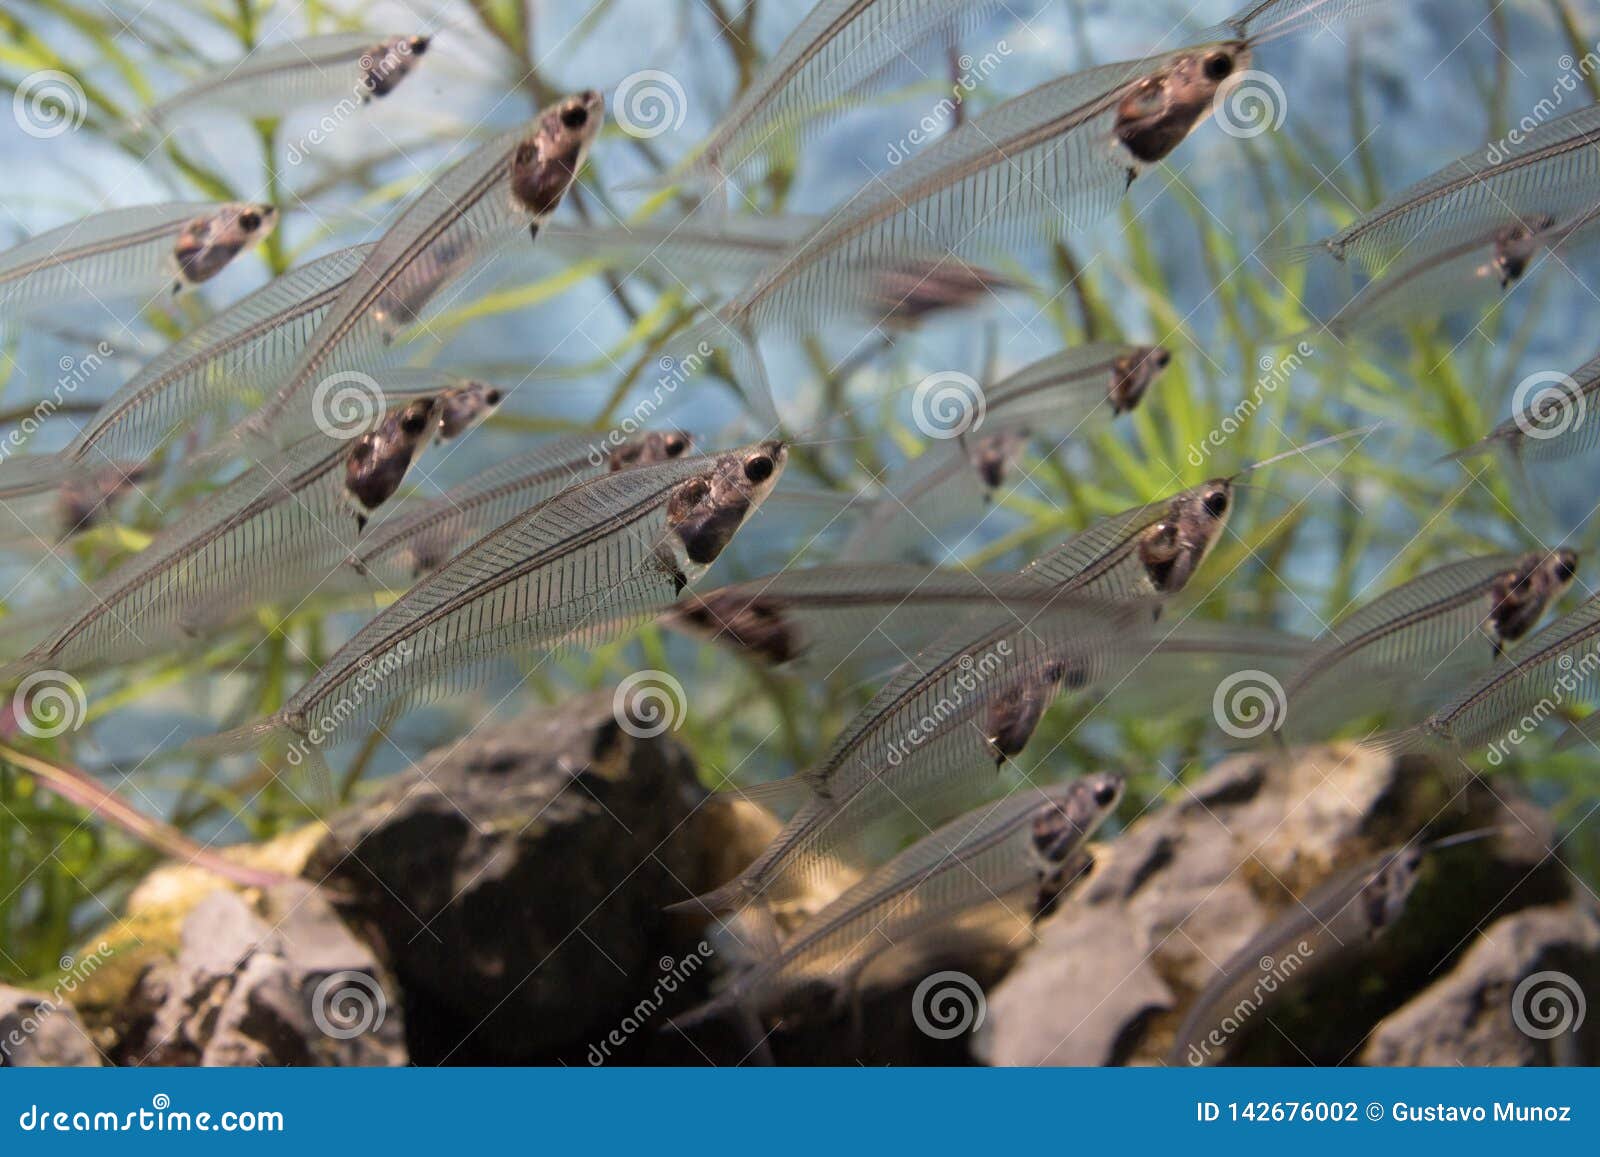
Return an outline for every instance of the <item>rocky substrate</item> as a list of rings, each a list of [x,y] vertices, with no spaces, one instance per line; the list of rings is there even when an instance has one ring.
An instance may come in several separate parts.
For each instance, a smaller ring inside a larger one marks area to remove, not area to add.
[[[1359,965],[1312,975],[1229,1035],[1228,1061],[1269,1064],[1538,1064],[1600,1061],[1600,1024],[1549,1034],[1515,1008],[1545,976],[1560,976],[1581,994],[1600,989],[1600,917],[1589,894],[1547,850],[1554,842],[1548,818],[1499,783],[1461,790],[1426,765],[1353,748],[1306,749],[1289,761],[1247,755],[1229,759],[1095,849],[1095,868],[1022,952],[930,959],[903,983],[847,1003],[794,1010],[775,1031],[717,1022],[680,1034],[667,1021],[707,997],[736,956],[725,933],[662,908],[723,881],[753,856],[772,831],[772,819],[748,805],[708,799],[687,753],[669,736],[639,739],[616,722],[609,693],[522,716],[439,751],[323,825],[233,855],[299,879],[266,889],[238,889],[199,869],[165,866],[143,882],[70,995],[0,988],[0,1064],[396,1065],[400,1064],[807,1063],[1165,1064],[1184,1013],[1223,962],[1335,871],[1427,830],[1497,829],[1498,835],[1430,860],[1398,925],[1360,951]],[[912,996],[922,978],[945,968],[963,973],[985,1006],[952,1031]]]

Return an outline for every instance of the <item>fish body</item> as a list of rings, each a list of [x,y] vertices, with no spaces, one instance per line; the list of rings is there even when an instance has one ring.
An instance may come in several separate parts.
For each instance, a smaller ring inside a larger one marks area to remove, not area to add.
[[[1591,451],[1600,441],[1600,424],[1589,411],[1600,402],[1600,360],[1599,356],[1568,374],[1554,379],[1535,395],[1521,412],[1498,426],[1478,442],[1450,456],[1457,461],[1494,452],[1504,452],[1518,465],[1564,460]]]
[[[1237,1019],[1240,1008],[1250,1008],[1250,1015],[1269,1013],[1289,984],[1299,985],[1351,962],[1398,921],[1415,886],[1428,847],[1414,842],[1382,852],[1339,872],[1255,936],[1224,963],[1216,978],[1198,995],[1178,1031],[1167,1063],[1196,1066],[1213,1064],[1225,1055],[1229,1036],[1220,1027]]]
[[[867,967],[889,949],[950,928],[975,911],[998,904],[1024,930],[1056,907],[1070,868],[1095,830],[1116,809],[1124,786],[1120,776],[1100,772],[1058,787],[1025,789],[1006,799],[986,804],[930,833],[851,887],[793,932],[773,957],[751,968],[710,1004],[676,1023],[687,1024],[747,1002],[761,1010],[778,1004],[788,992],[804,984],[820,982],[842,993],[852,989]]]
[[[24,317],[55,306],[85,299],[153,297],[167,287],[177,292],[209,280],[246,249],[266,239],[278,222],[273,206],[244,203],[172,203],[105,211],[39,235],[0,254],[0,318]]]
[[[401,35],[378,38],[366,32],[335,34],[253,49],[249,55],[224,67],[147,109],[140,121],[153,126],[172,126],[194,117],[224,111],[259,119],[277,116],[304,107],[348,101],[361,105],[390,94],[418,65],[430,46],[429,36]]]
[[[225,752],[253,748],[277,735],[295,736],[314,747],[341,743],[380,715],[480,684],[493,664],[511,654],[593,643],[663,609],[709,564],[775,485],[788,454],[780,443],[759,443],[739,450],[611,472],[573,486],[488,533],[378,614],[289,699],[282,713],[195,746],[200,751]]]
[[[439,177],[402,212],[398,220],[371,249],[271,399],[245,425],[241,435],[269,436],[280,444],[310,431],[315,389],[332,371],[378,373],[392,359],[386,347],[398,324],[411,318],[465,267],[491,255],[519,229],[536,229],[558,204],[583,165],[603,118],[603,100],[597,93],[587,92],[566,98],[542,112],[530,129],[496,137]]]
[[[1514,555],[1500,554],[1465,560],[1432,570],[1392,590],[1330,628],[1311,660],[1286,686],[1287,720],[1299,730],[1308,720],[1328,727],[1364,709],[1415,698],[1419,687],[1451,687],[1485,667],[1530,632],[1571,585],[1578,568],[1577,552],[1562,549]]]

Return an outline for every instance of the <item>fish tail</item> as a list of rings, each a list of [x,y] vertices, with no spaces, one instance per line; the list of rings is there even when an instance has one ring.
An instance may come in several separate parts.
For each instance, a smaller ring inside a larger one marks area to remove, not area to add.
[[[680,914],[713,915],[739,912],[756,901],[757,895],[747,879],[742,875],[721,886],[687,900],[668,905],[664,910],[669,913]]]
[[[754,786],[734,789],[719,794],[728,798],[745,800],[781,816],[792,813],[814,797],[814,791],[804,777],[791,776]]]
[[[189,741],[182,749],[183,754],[197,758],[217,758],[257,751],[276,739],[295,735],[296,731],[287,715],[278,713],[231,730]]]
[[[0,500],[10,500],[54,489],[85,471],[82,464],[61,452],[10,457],[0,461]]]

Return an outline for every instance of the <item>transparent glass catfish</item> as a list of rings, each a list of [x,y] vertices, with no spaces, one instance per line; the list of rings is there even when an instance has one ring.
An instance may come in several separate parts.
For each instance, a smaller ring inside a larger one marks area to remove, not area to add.
[[[293,740],[301,754],[353,738],[374,722],[415,705],[482,685],[495,665],[517,654],[594,644],[658,613],[715,560],[775,486],[788,457],[783,444],[764,442],[720,454],[676,459],[612,473],[578,484],[496,528],[378,614],[271,718],[190,746],[210,753],[249,749],[279,736]]]
[[[1250,67],[1256,45],[1310,26],[1325,25],[1371,0],[1267,0],[1250,5],[1200,43],[1158,56],[1106,65],[1042,85],[958,127],[890,173],[875,176],[860,192],[689,336],[731,353],[735,371],[753,404],[770,414],[774,406],[756,344],[763,335],[800,333],[869,301],[876,269],[910,255],[981,259],[985,251],[1014,249],[1022,241],[1086,226],[1114,207],[1141,172],[1167,158],[1209,115],[1227,79]]]
[[[1596,357],[1568,374],[1550,374],[1521,411],[1498,426],[1478,442],[1448,457],[1461,462],[1481,455],[1503,454],[1520,473],[1530,464],[1560,461],[1586,453],[1600,445],[1600,357]]]
[[[141,299],[139,304],[164,292],[177,292],[211,279],[243,252],[264,240],[277,224],[277,212],[272,206],[246,203],[168,203],[105,211],[51,230],[0,253],[0,324],[5,324],[54,306],[82,300]]]
[[[1501,664],[1465,687],[1416,726],[1382,736],[1377,744],[1389,750],[1469,753],[1488,747],[1491,762],[1498,765],[1551,717],[1570,718],[1575,705],[1595,702],[1600,679],[1600,598],[1592,598],[1527,639],[1518,649],[1513,662]],[[1567,745],[1579,738],[1600,734],[1592,715],[1563,741]]]
[[[256,48],[246,55],[147,109],[136,124],[167,127],[196,116],[226,111],[256,119],[275,117],[306,106],[325,106],[332,113],[341,101],[364,104],[388,94],[422,61],[431,39],[417,34],[377,37],[365,32],[335,34]]]
[[[788,937],[774,955],[752,967],[709,1003],[673,1022],[681,1028],[748,1003],[757,1011],[778,1006],[794,989],[819,983],[846,997],[890,951],[912,953],[977,935],[1003,946],[1023,935],[1058,906],[1062,892],[1078,875],[1072,870],[1092,833],[1114,812],[1123,792],[1123,779],[1114,773],[1096,773],[1060,786],[1023,789],[1003,800],[987,803],[925,836],[835,899]]]
[[[268,601],[282,602],[320,595],[348,595],[381,589],[400,593],[435,571],[494,528],[581,482],[615,470],[679,458],[691,449],[691,438],[679,432],[644,434],[601,452],[594,439],[575,436],[559,438],[499,463],[436,498],[409,501],[365,530],[358,547],[338,566],[330,568],[325,550],[318,544],[273,567]]]
[[[1239,1009],[1248,1007],[1257,1021],[1253,1029],[1265,1029],[1271,1012],[1285,997],[1335,970],[1349,967],[1402,917],[1428,854],[1495,834],[1490,830],[1468,832],[1427,843],[1415,840],[1380,853],[1339,871],[1250,939],[1224,963],[1215,979],[1197,996],[1177,1032],[1166,1063],[1196,1067],[1218,1063],[1238,1048],[1238,1033],[1253,1026],[1240,1020]]]
[[[237,431],[241,437],[269,438],[281,447],[312,430],[315,388],[333,372],[375,374],[394,359],[387,344],[419,315],[428,302],[464,270],[493,254],[515,233],[527,229],[536,239],[540,225],[556,209],[580,171],[603,119],[604,101],[597,92],[584,92],[564,99],[543,111],[529,128],[496,136],[437,178],[412,202],[373,247],[270,400]]]
[[[1447,311],[1485,308],[1504,298],[1547,257],[1590,245],[1600,230],[1600,203],[1591,187],[1584,207],[1561,216],[1545,215],[1524,219],[1508,213],[1477,227],[1474,233],[1453,232],[1448,242],[1419,243],[1403,251],[1375,277],[1363,285],[1322,327],[1341,339],[1407,322],[1434,320]]]
[[[932,393],[926,403],[937,422],[942,401],[954,403],[949,413],[962,418],[981,403],[982,419],[960,439],[930,446],[885,487],[891,494],[873,505],[842,548],[843,558],[878,559],[906,554],[911,539],[923,531],[936,538],[957,519],[952,513],[982,507],[977,501],[962,501],[974,488],[961,484],[976,480],[986,501],[1005,484],[1010,468],[1030,435],[1057,440],[1067,439],[1103,414],[1113,419],[1136,408],[1170,361],[1170,355],[1160,347],[1091,343],[1036,361],[969,396],[955,383],[946,399]]]
[[[1275,725],[1305,736],[1319,733],[1363,712],[1431,693],[1439,696],[1488,668],[1531,631],[1570,587],[1579,568],[1577,551],[1558,549],[1472,558],[1434,569],[1387,592],[1328,629],[1310,661],[1285,685],[1286,716]]]
[[[1573,220],[1594,205],[1600,178],[1600,106],[1589,106],[1540,124],[1517,137],[1477,149],[1387,200],[1338,232],[1298,252],[1303,258],[1325,253],[1342,262],[1351,261],[1376,277],[1405,255],[1440,252],[1502,229],[1508,231],[1497,262],[1503,280],[1515,281],[1515,266],[1527,258],[1518,256],[1514,231],[1538,232],[1541,220]]]
[[[144,463],[178,433],[188,433],[199,418],[215,414],[226,416],[258,406],[270,379],[296,356],[372,247],[360,246],[337,251],[286,273],[184,335],[143,366],[107,400],[64,449],[50,454],[12,457],[0,462],[0,498],[11,498],[55,488],[67,480],[91,476],[107,462]]]
[[[363,519],[392,496],[435,433],[442,403],[440,394],[400,402],[367,433],[344,443],[319,434],[292,447],[284,462],[252,468],[178,518],[137,555],[91,586],[64,624],[16,665],[27,670],[58,667],[76,670],[139,657],[197,638],[239,611],[271,596],[285,562],[318,559],[324,575],[334,572],[355,545]]]
[[[771,156],[789,151],[802,136],[819,129],[847,98],[890,71],[923,41],[944,29],[971,28],[998,5],[998,0],[819,0],[751,81],[732,107],[684,165],[649,186],[682,185],[727,195],[720,186],[741,172],[757,178]]]
[[[858,842],[901,814],[927,825],[940,822],[994,787],[997,766],[1026,743],[1045,704],[1064,687],[1077,688],[1109,680],[1132,668],[1151,648],[1150,619],[1140,608],[1075,599],[1046,591],[1013,594],[1017,582],[1001,580],[1004,597],[979,596],[953,617],[958,625],[909,660],[837,736],[822,760],[801,775],[736,793],[772,806],[799,806],[780,833],[735,880],[678,907],[719,911],[782,905],[827,879],[859,854]],[[1019,717],[1033,698],[1041,700],[1041,711]]]

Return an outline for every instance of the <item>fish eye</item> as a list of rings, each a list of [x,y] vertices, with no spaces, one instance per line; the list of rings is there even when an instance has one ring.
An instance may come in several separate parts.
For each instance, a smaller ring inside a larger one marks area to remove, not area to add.
[[[502,399],[502,392],[497,388],[490,388],[485,395],[486,403],[492,406],[498,405]]]
[[[241,214],[238,220],[240,225],[247,230],[254,230],[260,226],[262,218],[258,212],[252,210]]]
[[[744,472],[747,479],[753,483],[761,483],[773,476],[774,464],[770,457],[762,455],[751,458],[745,463]]]
[[[411,51],[417,55],[425,54],[429,46],[431,38],[424,36],[413,36],[410,40]]]
[[[1227,492],[1219,489],[1210,492],[1205,496],[1203,501],[1206,511],[1213,517],[1219,518],[1227,512],[1229,505],[1229,498]]]
[[[1234,62],[1231,56],[1225,53],[1218,52],[1210,55],[1204,61],[1203,68],[1205,76],[1212,81],[1220,81],[1231,75],[1234,70]]]
[[[1152,362],[1159,368],[1166,368],[1170,363],[1171,359],[1171,355],[1169,351],[1162,347],[1156,347],[1151,356]]]
[[[1576,559],[1569,556],[1564,556],[1559,559],[1556,569],[1556,574],[1559,580],[1563,582],[1569,581],[1576,575]]]
[[[561,111],[560,118],[562,125],[570,130],[578,130],[584,127],[588,121],[588,110],[581,105],[575,104]]]
[[[664,449],[671,456],[677,456],[683,453],[686,447],[686,441],[682,436],[676,435],[669,435],[664,442]]]
[[[1097,805],[1102,808],[1110,807],[1115,801],[1117,794],[1115,786],[1109,782],[1099,784],[1094,790],[1094,800]]]

